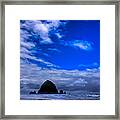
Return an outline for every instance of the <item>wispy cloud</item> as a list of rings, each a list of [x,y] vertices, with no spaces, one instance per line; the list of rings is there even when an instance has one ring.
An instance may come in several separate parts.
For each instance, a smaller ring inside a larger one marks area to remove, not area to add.
[[[57,33],[54,34],[60,39],[63,37],[58,31]]]
[[[28,42],[21,41],[21,47],[23,47],[29,49],[36,47],[35,46],[34,44],[29,42],[27,43]]]
[[[58,53],[62,52],[58,49],[54,48],[49,48],[46,50],[54,52],[60,52]]]
[[[37,33],[41,39],[41,41],[40,42],[45,44],[49,44],[53,43],[49,36],[49,29],[50,29],[48,24],[44,24],[40,21],[33,21],[34,23],[34,27],[33,25],[34,29],[32,29],[36,32],[34,33]]]
[[[50,62],[44,60],[40,58],[38,58],[27,53],[22,53],[21,56],[22,60],[23,58],[25,62],[26,60],[26,63],[30,63],[31,64],[28,60],[33,60],[31,61],[39,62],[39,64],[45,65],[47,67],[58,68],[60,67]]]
[[[54,69],[49,69],[45,68],[43,69],[40,67],[34,64],[27,64],[23,62],[21,66],[21,81],[23,85],[25,83],[26,85],[31,83],[32,84],[40,85],[36,89],[39,89],[40,86],[44,81],[48,79],[52,81],[56,84],[59,89],[62,89],[66,91],[70,91],[70,90],[74,91],[78,91],[83,88],[86,89],[93,89],[98,90],[99,88],[100,74],[99,69],[90,69],[89,71],[85,70],[85,71],[74,70],[70,70]]]
[[[80,64],[79,63],[78,68],[86,68],[86,70],[89,70],[91,68],[96,68],[94,69],[98,68],[97,69],[100,67],[98,63],[96,62],[94,62],[90,64]]]
[[[30,34],[35,35],[36,35],[41,39],[38,39],[41,44],[49,44],[53,43],[53,42],[50,36],[50,32],[52,31],[53,32],[54,30],[54,34],[59,38],[60,38],[62,37],[58,31],[58,29],[57,31],[58,27],[65,24],[65,22],[61,22],[60,20],[45,20],[47,21],[33,20],[34,21],[30,20],[26,20],[28,21],[23,21],[25,22],[21,24],[21,28],[24,28],[28,30],[26,31],[30,31]]]
[[[83,40],[75,40],[72,44],[72,46],[79,48],[83,50],[90,51],[88,50],[92,50],[92,44],[90,42]]]
[[[34,49],[38,43],[41,44],[52,44],[53,42],[50,36],[50,32],[53,31],[54,31],[55,35],[60,38],[60,33],[59,33],[57,28],[61,25],[64,25],[65,23],[66,22],[62,22],[58,20],[48,20],[44,21],[36,20],[21,20],[20,25],[20,48],[21,46],[20,51],[21,54],[20,55],[21,59],[23,59],[28,63],[29,63],[29,59],[32,60],[36,61],[37,62],[45,64],[48,67],[59,67],[55,65],[45,60],[44,60],[37,56],[37,57],[32,54],[36,53],[36,49],[35,51]],[[53,51],[60,52],[60,51],[54,48],[50,50]],[[48,55],[47,53],[41,53],[44,54],[45,56],[49,56]],[[37,50],[38,51],[40,48],[37,49]]]

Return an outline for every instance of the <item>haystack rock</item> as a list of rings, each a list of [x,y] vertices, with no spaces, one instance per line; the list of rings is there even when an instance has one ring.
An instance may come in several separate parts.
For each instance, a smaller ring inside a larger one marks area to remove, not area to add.
[[[42,85],[38,92],[38,94],[58,94],[58,91],[54,83],[48,80],[46,80]]]

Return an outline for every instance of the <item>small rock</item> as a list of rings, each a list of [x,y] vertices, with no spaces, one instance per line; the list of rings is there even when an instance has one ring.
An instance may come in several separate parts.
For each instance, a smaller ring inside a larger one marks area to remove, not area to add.
[[[36,91],[32,91],[28,94],[36,94]]]
[[[60,90],[60,94],[63,94],[63,90]]]

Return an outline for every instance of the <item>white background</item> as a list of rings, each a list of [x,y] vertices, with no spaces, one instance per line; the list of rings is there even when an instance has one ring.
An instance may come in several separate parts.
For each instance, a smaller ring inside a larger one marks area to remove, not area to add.
[[[115,113],[115,6],[113,5],[68,5],[70,6],[64,5],[10,5],[6,5],[5,8],[5,114],[8,115],[114,115]],[[20,19],[33,20],[70,20],[100,20],[100,100],[45,100],[39,101],[41,100],[20,100]]]

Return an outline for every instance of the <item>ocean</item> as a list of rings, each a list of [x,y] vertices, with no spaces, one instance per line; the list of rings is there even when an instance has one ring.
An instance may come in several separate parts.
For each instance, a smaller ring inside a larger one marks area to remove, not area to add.
[[[82,92],[73,93],[59,94],[21,94],[20,97],[21,100],[100,100],[100,96],[99,92],[86,92],[82,91]]]

